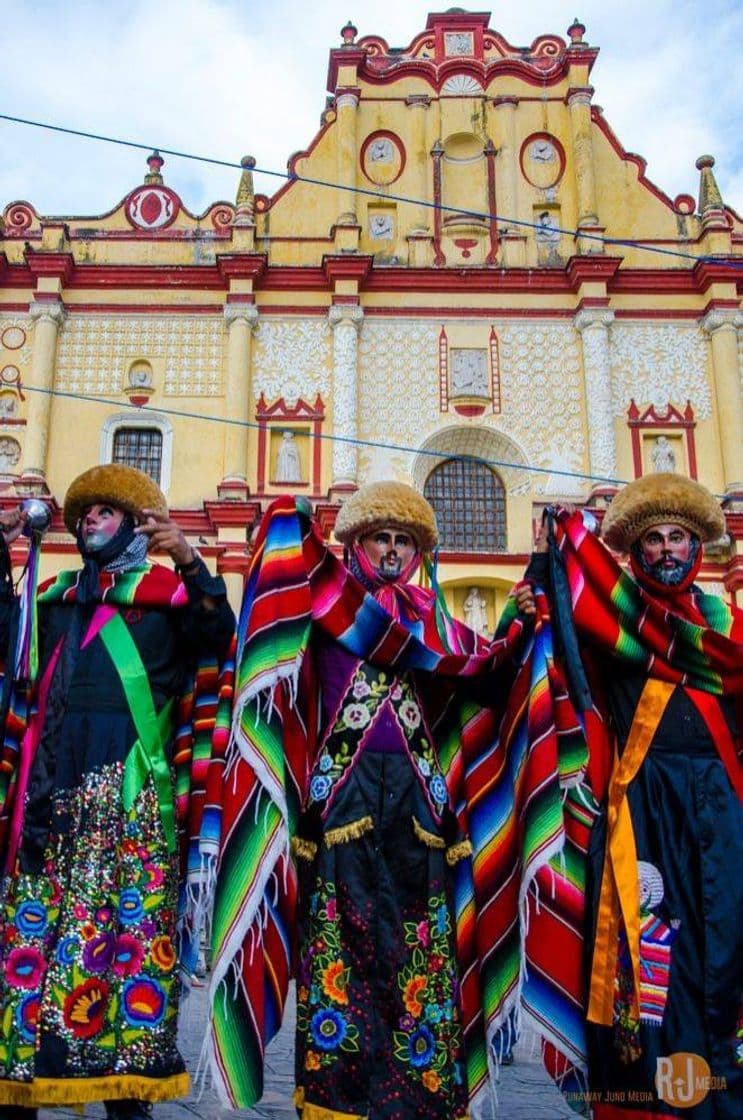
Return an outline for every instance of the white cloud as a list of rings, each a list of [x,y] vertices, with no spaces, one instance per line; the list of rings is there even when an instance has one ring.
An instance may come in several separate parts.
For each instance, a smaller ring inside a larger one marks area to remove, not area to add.
[[[339,29],[351,17],[361,34],[380,34],[390,45],[405,46],[425,25],[427,13],[445,6],[415,1],[376,0],[374,5],[342,0],[275,0],[267,5],[256,0],[115,0],[111,5],[73,0],[64,3],[18,2],[3,27],[4,65],[0,80],[0,112],[233,161],[250,152],[261,166],[283,172],[290,154],[311,144],[324,105],[328,50],[340,42]],[[697,193],[696,156],[709,151],[717,157],[716,174],[725,200],[743,212],[743,143],[740,138],[741,69],[734,56],[735,44],[743,41],[743,9],[737,0],[622,2],[534,0],[530,4],[507,0],[493,5],[491,24],[515,45],[527,45],[544,32],[564,35],[576,11],[587,26],[587,41],[602,48],[592,76],[598,102],[623,145],[648,160],[648,175],[667,194]],[[97,214],[112,208],[145,173],[144,153],[1,122],[0,206],[22,197],[47,214]],[[234,196],[239,172],[167,157],[165,175],[190,209],[199,212],[216,199]],[[272,194],[281,180],[263,178],[258,188]]]

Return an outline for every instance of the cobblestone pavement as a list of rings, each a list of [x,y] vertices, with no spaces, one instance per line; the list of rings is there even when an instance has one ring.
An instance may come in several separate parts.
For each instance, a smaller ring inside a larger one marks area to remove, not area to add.
[[[266,1090],[260,1104],[253,1109],[235,1112],[223,1109],[209,1088],[200,1096],[196,1090],[187,1099],[154,1106],[154,1120],[288,1120],[296,1120],[296,1113],[292,1105],[293,1077],[293,1037],[294,1015],[292,1005],[288,1010],[283,1028],[267,1050]],[[498,1110],[484,1116],[481,1120],[556,1120],[576,1116],[561,1096],[543,1069],[538,1049],[533,1038],[528,1038],[516,1047],[514,1064],[503,1069],[498,1091]],[[205,1026],[207,999],[205,989],[195,989],[182,1006],[180,1045],[189,1071],[193,1074],[196,1069]],[[39,1120],[80,1120],[79,1114],[69,1109],[41,1110]],[[88,1106],[85,1114],[86,1120],[103,1120],[105,1113],[102,1105]]]

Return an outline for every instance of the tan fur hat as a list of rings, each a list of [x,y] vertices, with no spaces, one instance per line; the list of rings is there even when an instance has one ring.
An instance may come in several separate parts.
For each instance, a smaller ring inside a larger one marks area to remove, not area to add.
[[[616,494],[608,508],[602,524],[602,537],[611,548],[617,551],[628,552],[635,541],[651,526],[663,523],[679,524],[698,536],[703,543],[721,538],[725,530],[725,519],[719,504],[710,491],[697,482],[675,473],[664,472],[646,475],[632,482]]]
[[[428,501],[409,485],[395,481],[379,481],[366,484],[344,502],[340,510],[335,526],[335,536],[348,546],[356,539],[385,526],[395,527],[410,533],[415,539],[421,551],[430,552],[436,547],[438,536],[434,512]]]
[[[152,509],[167,514],[167,502],[161,490],[151,477],[141,470],[120,464],[106,464],[91,468],[80,475],[70,484],[65,497],[63,513],[65,525],[72,534],[76,535],[77,525],[84,509],[92,504],[109,503],[139,518],[143,508]]]

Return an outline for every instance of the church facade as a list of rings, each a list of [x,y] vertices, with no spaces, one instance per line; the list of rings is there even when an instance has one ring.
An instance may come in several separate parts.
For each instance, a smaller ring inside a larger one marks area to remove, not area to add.
[[[712,549],[701,576],[709,589],[736,598],[743,586],[743,395],[741,373],[743,222],[720,198],[710,156],[699,158],[690,193],[672,199],[646,177],[644,160],[625,151],[595,100],[590,75],[598,53],[576,20],[563,36],[543,33],[528,47],[514,47],[489,25],[489,15],[454,11],[438,14],[401,50],[347,25],[329,56],[327,98],[317,134],[289,161],[287,182],[271,197],[254,192],[252,157],[244,157],[235,202],[217,202],[197,216],[168,184],[162,157],[151,154],[146,174],[113,210],[98,217],[44,217],[25,201],[5,206],[0,244],[0,502],[6,507],[31,494],[47,499],[55,511],[43,561],[48,569],[66,565],[73,547],[58,509],[69,480],[96,460],[141,465],[158,479],[179,522],[238,597],[252,529],[272,497],[289,490],[310,499],[329,538],[339,505],[355,487],[372,478],[395,477],[419,487],[436,507],[442,534],[439,577],[453,612],[491,629],[509,587],[523,569],[544,504],[566,500],[602,512],[618,484],[650,471],[673,470],[697,478],[723,497],[729,536]]]

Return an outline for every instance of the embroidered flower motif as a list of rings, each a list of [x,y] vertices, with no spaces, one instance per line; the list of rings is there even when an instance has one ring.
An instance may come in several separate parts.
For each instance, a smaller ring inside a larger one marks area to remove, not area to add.
[[[408,1057],[411,1064],[414,1068],[423,1068],[429,1065],[433,1059],[435,1047],[435,1041],[432,1033],[426,1025],[420,1025],[416,1031],[409,1036],[409,1052]]]
[[[102,907],[95,911],[95,920],[100,925],[104,925],[109,922],[110,922],[113,915],[112,911],[110,907]]]
[[[93,922],[87,921],[81,927],[81,934],[84,940],[88,941],[95,937],[97,933],[97,927]]]
[[[355,679],[354,684],[353,683],[352,694],[355,700],[361,700],[367,697],[371,694],[371,689],[367,681],[363,677]]]
[[[108,932],[87,940],[83,948],[82,959],[84,967],[88,972],[97,973],[105,972],[113,960],[116,941],[115,934]]]
[[[176,962],[176,953],[172,942],[169,936],[165,935],[161,935],[154,939],[150,951],[151,960],[161,971],[166,972],[172,971]]]
[[[15,917],[15,922],[22,935],[34,937],[42,935],[46,930],[48,923],[48,915],[47,908],[40,902],[36,900],[24,901],[18,908]]]
[[[5,974],[8,984],[12,987],[31,989],[38,987],[46,967],[44,958],[38,949],[26,946],[12,949],[5,962]]]
[[[64,1023],[77,1038],[89,1038],[98,1033],[103,1025],[109,988],[105,981],[91,979],[76,987],[65,1001],[63,1012]]]
[[[402,688],[398,681],[390,688],[390,699],[394,701],[398,701],[402,695]]]
[[[79,944],[77,937],[73,936],[67,936],[58,943],[56,955],[59,962],[65,965],[71,965],[75,958]]]
[[[130,925],[136,923],[142,916],[144,912],[142,897],[139,891],[134,888],[126,888],[121,894],[119,902],[119,919],[122,925]]]
[[[444,780],[440,775],[436,774],[432,779],[429,787],[431,795],[434,801],[439,804],[443,804],[447,802],[448,798],[448,791]]]
[[[119,976],[132,976],[139,972],[144,955],[144,949],[138,939],[129,934],[121,934],[116,940],[113,962],[113,972]]]
[[[425,948],[430,944],[430,933],[428,921],[424,919],[416,925],[416,932],[418,940]]]
[[[74,917],[80,921],[86,921],[89,917],[89,913],[86,907],[80,903],[75,903],[73,910]]]
[[[23,998],[19,1003],[16,1010],[16,1024],[23,1040],[28,1043],[34,1043],[41,1004],[41,999],[39,994],[35,992]]]
[[[369,724],[371,717],[369,710],[365,704],[349,704],[344,710],[342,714],[342,721],[345,726],[351,729],[356,730],[366,727]]]
[[[311,1050],[306,1051],[304,1066],[307,1071],[313,1071],[321,1068],[321,1060],[319,1055],[315,1052]]]
[[[403,994],[403,1000],[407,1011],[416,1019],[420,1018],[423,1010],[421,998],[425,991],[427,984],[427,977],[418,974],[413,976],[406,984]]]
[[[312,799],[316,801],[323,801],[328,795],[331,788],[331,782],[328,777],[321,775],[315,775],[312,779],[310,785],[310,794]]]
[[[428,777],[431,772],[430,764],[426,758],[420,756],[416,756],[416,761],[420,772],[424,777]]]
[[[400,1029],[407,1033],[411,1033],[415,1029],[416,1025],[415,1021],[409,1013],[402,1016],[399,1022]]]
[[[441,1079],[438,1073],[434,1070],[425,1070],[421,1078],[424,1087],[431,1093],[436,1093],[439,1089],[441,1085]]]
[[[408,730],[413,731],[418,728],[421,723],[421,714],[420,709],[417,703],[411,699],[407,699],[402,701],[397,710],[400,720]]]
[[[150,1027],[158,1025],[164,1017],[166,1006],[166,994],[159,982],[150,978],[141,976],[127,982],[124,988],[122,1000],[122,1006],[125,1017],[130,1025],[136,1027]]]
[[[335,960],[321,974],[322,985],[324,993],[333,1001],[340,1004],[348,1004],[348,996],[346,990],[347,974],[342,960]]]
[[[328,898],[326,905],[326,914],[327,920],[332,922],[336,920],[337,914],[337,905],[335,897]]]
[[[323,753],[319,761],[319,769],[322,773],[326,773],[331,769],[333,764],[331,756],[327,753]]]
[[[348,1031],[347,1022],[342,1014],[335,1010],[327,1008],[320,1008],[313,1016],[310,1023],[312,1037],[316,1045],[321,1049],[329,1052],[337,1049],[343,1043]]]
[[[143,870],[146,877],[144,888],[149,893],[156,891],[164,883],[164,872],[162,868],[150,862],[143,864]]]

